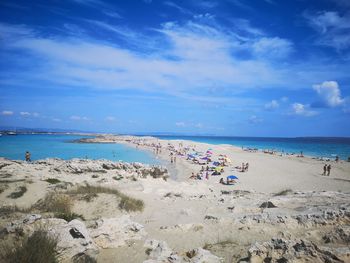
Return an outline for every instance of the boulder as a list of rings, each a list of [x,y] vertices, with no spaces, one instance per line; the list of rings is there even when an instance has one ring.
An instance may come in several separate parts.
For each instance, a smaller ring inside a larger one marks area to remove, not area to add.
[[[95,258],[98,253],[98,248],[95,243],[91,238],[88,231],[85,226],[84,223],[76,219],[73,220],[68,223],[64,220],[58,219],[48,219],[47,225],[48,227],[48,233],[58,240],[57,246],[58,252],[63,262],[65,258],[68,261],[74,257],[82,257],[82,255],[87,255],[88,257]]]
[[[128,240],[137,240],[142,239],[145,234],[144,227],[136,222],[131,221],[129,215],[124,215],[119,218],[105,218],[97,220],[94,227],[90,229],[90,234],[93,239],[97,245],[101,248],[114,248],[125,245]]]

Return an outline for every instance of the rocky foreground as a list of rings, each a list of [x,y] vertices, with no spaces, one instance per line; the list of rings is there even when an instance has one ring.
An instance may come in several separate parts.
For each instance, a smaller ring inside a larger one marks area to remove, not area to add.
[[[239,190],[231,186],[214,185],[203,182],[179,182],[171,180],[165,168],[149,166],[137,163],[132,164],[102,160],[95,161],[75,159],[68,161],[56,159],[47,159],[30,163],[0,159],[0,229],[1,246],[15,246],[38,230],[43,230],[57,241],[56,248],[60,262],[314,262],[350,262],[350,193],[324,191],[320,192],[287,190],[270,194]]]

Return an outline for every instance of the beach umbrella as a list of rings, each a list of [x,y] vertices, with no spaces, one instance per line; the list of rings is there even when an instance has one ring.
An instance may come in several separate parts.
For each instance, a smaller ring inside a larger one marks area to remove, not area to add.
[[[219,172],[224,168],[220,166],[218,167],[216,167],[215,170]]]
[[[213,162],[213,165],[216,166],[220,165],[220,163],[218,162]]]
[[[208,157],[204,157],[200,158],[203,160],[208,160]]]
[[[238,177],[234,175],[229,175],[228,177],[227,175],[227,179],[232,179],[230,180],[237,179],[238,179]]]

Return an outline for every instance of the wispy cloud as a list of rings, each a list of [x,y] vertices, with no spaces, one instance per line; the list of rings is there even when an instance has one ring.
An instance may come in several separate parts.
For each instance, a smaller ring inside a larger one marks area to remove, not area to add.
[[[75,115],[72,115],[70,118],[70,120],[77,121],[88,121],[91,120],[87,117],[83,116],[83,117]]]
[[[165,0],[164,5],[177,9],[179,11],[183,14],[193,16],[194,13],[188,9],[181,6],[171,1],[166,1]]]
[[[270,102],[265,104],[264,107],[266,110],[274,110],[278,108],[279,108],[280,105],[279,104],[277,100],[273,100]]]
[[[20,115],[24,117],[29,117],[31,114],[32,113],[26,112],[20,112]]]
[[[11,116],[15,113],[13,111],[5,110],[1,112],[1,115],[6,116]]]
[[[333,47],[340,51],[346,49],[350,47],[350,13],[346,13],[342,17],[338,12],[334,11],[323,11],[315,13],[304,12],[303,17],[308,21],[309,25],[317,31],[320,35],[317,40],[316,44]]]
[[[263,121],[263,119],[255,115],[253,115],[249,117],[248,122],[251,124],[255,124],[262,123]]]
[[[105,119],[106,121],[111,122],[115,122],[116,120],[116,118],[112,116],[107,116]]]
[[[297,115],[308,117],[310,117],[314,116],[318,114],[316,111],[313,111],[309,109],[309,105],[305,105],[301,103],[293,103],[292,106],[292,114]]]
[[[177,122],[174,124],[178,127],[185,127],[186,126],[185,122]]]

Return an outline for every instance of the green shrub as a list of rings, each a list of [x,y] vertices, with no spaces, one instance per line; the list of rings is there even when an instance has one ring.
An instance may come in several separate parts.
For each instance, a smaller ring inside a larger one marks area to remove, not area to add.
[[[58,179],[54,178],[49,178],[45,180],[43,180],[51,184],[56,184],[62,182]]]

